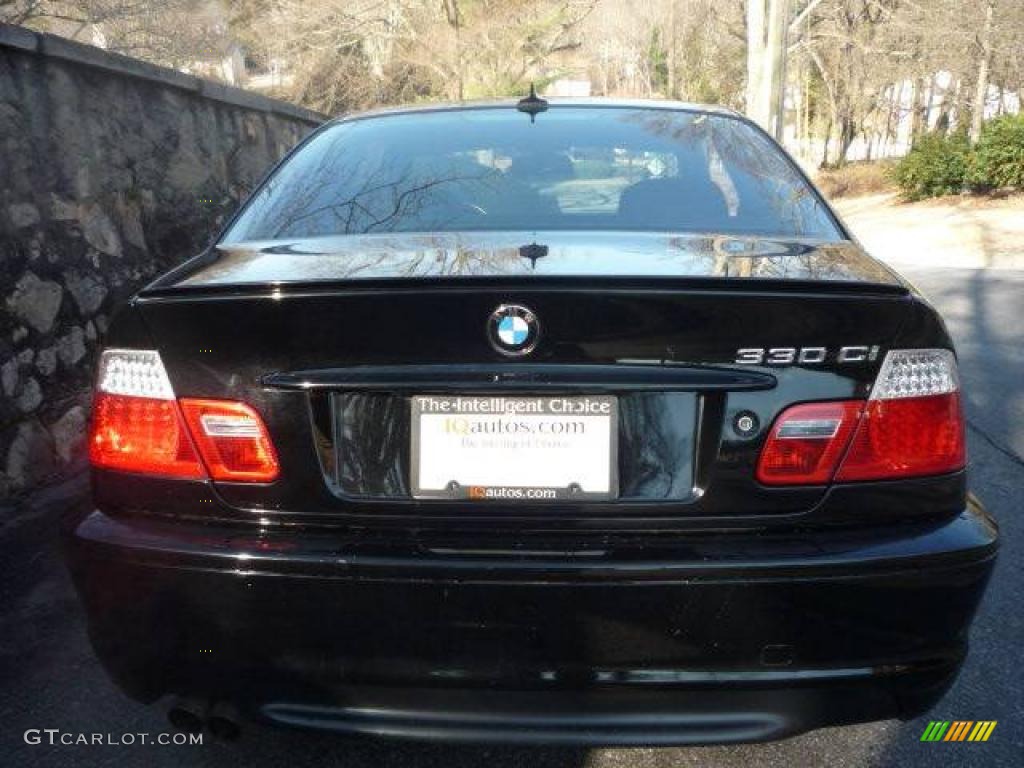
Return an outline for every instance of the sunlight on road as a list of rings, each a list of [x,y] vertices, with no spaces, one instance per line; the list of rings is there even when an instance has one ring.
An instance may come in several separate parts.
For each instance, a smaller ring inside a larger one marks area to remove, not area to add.
[[[895,266],[1024,269],[1024,195],[999,200],[981,200],[973,198],[947,198],[910,204],[899,203],[894,193],[837,200],[834,205],[855,235],[873,256]]]

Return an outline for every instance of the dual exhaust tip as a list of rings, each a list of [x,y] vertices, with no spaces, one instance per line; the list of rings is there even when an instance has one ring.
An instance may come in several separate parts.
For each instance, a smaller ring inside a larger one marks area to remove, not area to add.
[[[233,706],[225,702],[212,703],[195,699],[178,698],[173,701],[168,711],[168,719],[172,727],[177,731],[194,734],[209,732],[214,738],[225,741],[233,741],[238,739],[241,733],[241,717]]]

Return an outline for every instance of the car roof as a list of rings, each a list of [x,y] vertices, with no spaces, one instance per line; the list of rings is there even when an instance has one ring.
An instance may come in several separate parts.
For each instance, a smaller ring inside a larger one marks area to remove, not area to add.
[[[683,111],[726,116],[735,118],[746,119],[741,113],[724,106],[656,99],[626,99],[593,97],[591,98],[556,98],[547,100],[549,108],[603,108],[648,109],[672,111]],[[387,116],[450,111],[466,111],[488,109],[515,109],[519,100],[509,99],[498,100],[476,100],[449,102],[433,102],[383,107],[342,115],[332,119],[329,123],[336,123]]]

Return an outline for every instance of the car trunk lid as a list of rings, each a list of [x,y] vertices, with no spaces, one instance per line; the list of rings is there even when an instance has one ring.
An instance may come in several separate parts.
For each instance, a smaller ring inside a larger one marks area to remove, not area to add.
[[[448,247],[415,249],[402,237],[401,256],[388,255],[353,273],[338,269],[347,260],[335,246],[320,255],[273,249],[196,264],[139,296],[138,305],[165,362],[177,397],[216,397],[246,401],[262,413],[280,454],[281,478],[271,485],[217,483],[219,497],[244,514],[282,515],[292,520],[345,520],[362,526],[395,521],[469,525],[499,519],[545,525],[630,526],[642,520],[744,521],[789,518],[812,510],[825,488],[764,488],[755,481],[754,466],[767,429],[777,414],[795,402],[866,397],[882,359],[908,314],[908,291],[898,279],[851,243],[822,244],[746,242],[747,254],[736,256],[725,241],[685,236],[685,249],[670,238],[616,234],[575,246],[543,237],[549,252],[532,264],[514,247],[495,266],[501,247],[463,252],[462,262],[480,267],[469,276],[453,267]],[[480,507],[458,499],[413,499],[411,476],[413,447],[411,397],[440,393],[515,397],[609,395],[617,398],[616,497],[612,500],[558,501],[537,505],[496,501]],[[535,351],[519,360],[502,356],[489,343],[485,325],[496,307],[509,302],[529,307],[544,325]],[[753,416],[756,429],[737,429],[739,415]],[[511,234],[495,238],[530,244],[529,238]],[[840,349],[856,349],[852,360],[840,360]],[[584,279],[572,275],[586,268],[595,273]]]

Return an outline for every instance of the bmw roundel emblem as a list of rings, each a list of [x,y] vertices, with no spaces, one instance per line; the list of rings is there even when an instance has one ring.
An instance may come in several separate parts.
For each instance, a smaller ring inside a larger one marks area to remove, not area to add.
[[[487,336],[494,349],[503,354],[513,356],[527,355],[535,348],[540,336],[540,324],[535,313],[523,305],[505,304],[498,307],[489,318],[487,326]]]

